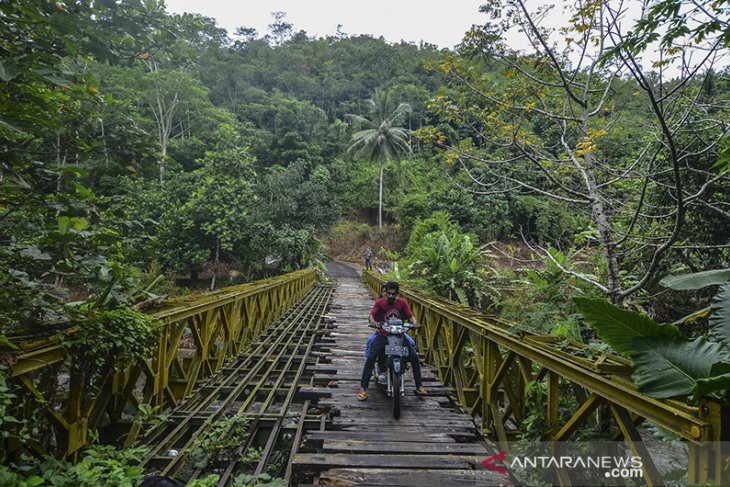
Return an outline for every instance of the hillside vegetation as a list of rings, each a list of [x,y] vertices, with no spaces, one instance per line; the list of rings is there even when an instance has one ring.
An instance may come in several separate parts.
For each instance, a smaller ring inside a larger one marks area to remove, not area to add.
[[[3,153],[0,182],[0,337],[9,349],[12,336],[45,333],[106,319],[108,313],[177,292],[176,277],[194,286],[202,273],[211,288],[317,265],[329,256],[359,262],[367,245],[392,266],[393,278],[516,321],[518,327],[583,339],[596,338],[572,298],[599,299],[618,309],[646,313],[658,321],[674,321],[709,304],[717,287],[673,290],[659,283],[664,276],[726,268],[730,257],[730,194],[728,183],[728,67],[712,63],[728,53],[727,13],[719,3],[701,10],[689,2],[662,0],[648,4],[644,21],[630,31],[609,2],[594,2],[570,13],[560,31],[540,27],[540,15],[513,1],[498,9],[487,3],[457,50],[450,51],[427,44],[391,43],[368,35],[314,38],[275,13],[268,33],[241,27],[230,37],[210,19],[195,14],[171,15],[158,2],[40,2],[22,0],[0,4],[0,137]],[[535,50],[513,51],[504,39],[519,24]],[[710,325],[705,314],[681,324],[686,337],[702,336]],[[649,53],[658,49],[663,56],[652,64]],[[671,29],[656,30],[666,20]]]

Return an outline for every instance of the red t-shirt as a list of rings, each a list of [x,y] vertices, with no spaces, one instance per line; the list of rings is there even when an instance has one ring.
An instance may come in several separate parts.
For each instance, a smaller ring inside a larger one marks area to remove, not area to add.
[[[387,322],[389,319],[394,318],[405,321],[413,317],[413,314],[409,306],[405,300],[401,298],[397,298],[394,304],[389,304],[386,298],[380,298],[375,301],[371,314],[376,322]],[[378,329],[377,334],[381,336],[388,335],[385,331]]]

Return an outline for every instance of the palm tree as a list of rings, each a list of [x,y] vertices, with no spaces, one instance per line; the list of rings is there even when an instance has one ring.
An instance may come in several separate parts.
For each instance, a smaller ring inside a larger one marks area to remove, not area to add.
[[[394,102],[390,92],[376,89],[373,98],[366,101],[369,119],[358,115],[348,114],[347,118],[359,124],[362,129],[353,134],[348,151],[354,151],[356,156],[366,156],[369,161],[378,160],[380,164],[379,177],[379,198],[378,221],[379,228],[382,228],[383,175],[385,163],[403,153],[408,154],[412,152],[408,139],[407,129],[396,126],[404,115],[411,112],[410,104],[400,103],[394,109]]]

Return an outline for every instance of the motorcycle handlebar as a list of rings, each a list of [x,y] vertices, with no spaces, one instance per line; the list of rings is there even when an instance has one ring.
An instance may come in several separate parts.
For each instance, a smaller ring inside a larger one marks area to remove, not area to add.
[[[383,326],[388,324],[388,322],[378,322],[374,325],[368,322],[368,327],[378,329],[382,328]],[[409,322],[405,322],[402,324],[408,328],[413,328],[413,329],[417,328],[416,326]]]

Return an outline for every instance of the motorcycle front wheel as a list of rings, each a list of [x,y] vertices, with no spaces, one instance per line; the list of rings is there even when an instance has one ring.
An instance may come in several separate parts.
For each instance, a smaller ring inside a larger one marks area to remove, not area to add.
[[[402,375],[397,373],[392,373],[392,389],[393,393],[392,397],[393,401],[393,415],[394,419],[398,419],[400,417],[401,407],[401,385]]]

